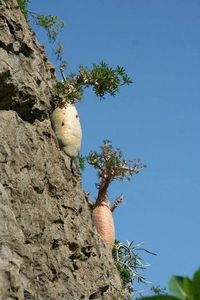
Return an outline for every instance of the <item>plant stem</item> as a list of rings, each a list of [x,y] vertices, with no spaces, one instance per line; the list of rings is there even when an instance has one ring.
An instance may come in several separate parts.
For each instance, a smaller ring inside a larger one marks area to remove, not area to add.
[[[66,77],[64,73],[64,67],[62,66],[60,66],[60,70],[61,74],[62,77],[64,82],[68,81],[67,80]]]
[[[98,196],[96,202],[97,205],[103,202],[104,202],[108,203],[107,194],[108,187],[110,183],[111,180],[109,178],[103,179],[105,178],[102,178],[99,188]]]

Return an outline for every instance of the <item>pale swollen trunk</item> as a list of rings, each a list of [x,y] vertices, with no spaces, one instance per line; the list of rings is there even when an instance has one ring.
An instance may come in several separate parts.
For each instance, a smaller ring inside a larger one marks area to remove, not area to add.
[[[104,201],[97,203],[93,210],[92,217],[94,223],[97,229],[97,230],[101,237],[111,249],[113,248],[115,240],[115,234],[114,223],[112,213],[108,204],[107,201]]]
[[[71,157],[76,157],[80,151],[81,145],[82,134],[80,122],[78,113],[74,105],[72,104],[66,104],[65,106],[61,108],[59,107],[54,110],[51,116],[51,120],[53,128],[59,143],[62,149],[65,153]]]

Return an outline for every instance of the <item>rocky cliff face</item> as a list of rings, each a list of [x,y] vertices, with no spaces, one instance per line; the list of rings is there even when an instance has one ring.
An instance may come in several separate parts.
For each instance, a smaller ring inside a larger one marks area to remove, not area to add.
[[[20,300],[59,300],[120,299],[120,293],[121,285],[119,276],[114,264],[111,253],[99,236],[91,220],[91,211],[86,197],[82,189],[78,172],[75,167],[71,169],[70,158],[61,152],[56,141],[49,118],[55,82],[54,68],[48,62],[42,47],[35,40],[34,34],[30,31],[20,11],[16,0],[2,0],[0,6],[0,130],[0,299],[5,300],[15,299]]]

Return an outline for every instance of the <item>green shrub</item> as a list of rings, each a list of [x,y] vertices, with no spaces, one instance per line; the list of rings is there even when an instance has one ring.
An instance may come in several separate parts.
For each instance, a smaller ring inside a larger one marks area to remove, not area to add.
[[[171,295],[162,294],[154,296],[146,297],[141,298],[141,300],[200,300],[200,269],[199,269],[194,273],[193,278],[192,278],[181,276],[173,276],[169,281],[169,290],[171,293]]]

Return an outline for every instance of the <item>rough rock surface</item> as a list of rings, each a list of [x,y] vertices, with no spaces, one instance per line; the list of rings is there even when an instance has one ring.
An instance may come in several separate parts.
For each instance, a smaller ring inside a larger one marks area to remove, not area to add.
[[[80,300],[105,299],[109,300],[120,299],[121,282],[113,261],[111,252],[101,239],[92,223],[90,206],[82,189],[79,175],[74,165],[72,169],[71,160],[59,149],[48,115],[50,108],[51,98],[53,94],[52,89],[55,83],[52,69],[47,62],[41,47],[36,42],[33,35],[29,30],[15,0],[1,1],[0,12],[0,56],[0,115],[0,300]]]
[[[55,84],[55,77],[54,68],[47,60],[43,47],[36,42],[34,33],[29,28],[20,10],[16,0],[1,0],[0,5],[0,56],[1,60],[0,67],[0,109],[12,109],[17,111],[24,120],[32,121],[36,118],[42,119],[47,116],[47,114],[50,109],[50,102],[53,95],[53,88]]]

